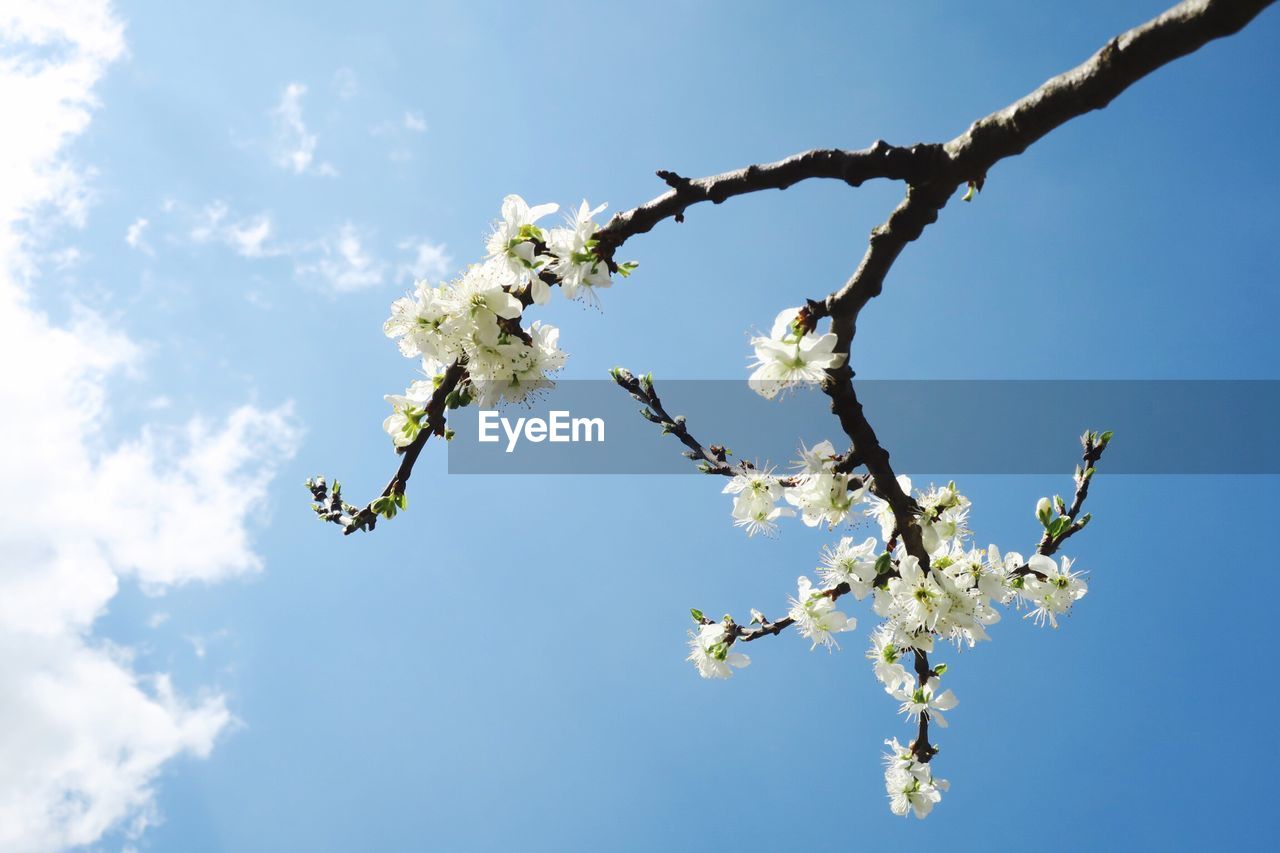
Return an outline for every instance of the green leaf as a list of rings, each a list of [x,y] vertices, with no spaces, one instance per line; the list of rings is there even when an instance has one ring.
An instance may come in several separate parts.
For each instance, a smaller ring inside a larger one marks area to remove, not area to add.
[[[375,514],[390,519],[394,518],[397,512],[397,506],[394,496],[382,496],[375,500],[370,507]]]
[[[704,613],[700,610],[696,608],[691,608],[690,613],[692,617],[695,622],[701,624],[704,619]]]

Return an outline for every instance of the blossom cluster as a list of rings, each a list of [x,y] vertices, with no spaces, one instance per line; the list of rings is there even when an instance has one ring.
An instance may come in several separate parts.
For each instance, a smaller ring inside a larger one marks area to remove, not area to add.
[[[810,448],[802,448],[795,475],[783,478],[775,476],[770,469],[743,468],[724,488],[723,493],[735,495],[732,513],[735,525],[744,528],[750,537],[760,532],[771,536],[776,532],[778,518],[799,516],[806,526],[814,527],[824,523],[831,527],[841,523],[851,512],[855,503],[865,495],[866,490],[861,479],[839,469],[840,459],[830,441],[823,441]],[[778,505],[782,500],[795,509]]]
[[[519,195],[506,196],[500,216],[487,240],[485,259],[470,265],[457,280],[435,285],[420,280],[412,293],[395,301],[384,325],[385,335],[396,340],[403,356],[420,360],[423,378],[413,382],[403,394],[386,396],[393,409],[383,425],[398,448],[412,444],[425,424],[426,408],[449,365],[460,362],[466,365],[465,377],[451,397],[450,405],[466,405],[473,401],[488,408],[502,401],[523,402],[530,394],[553,385],[549,376],[563,367],[567,356],[559,347],[559,329],[535,320],[526,330],[520,322],[525,306],[550,302],[552,288],[557,286],[567,298],[595,303],[597,290],[611,286],[610,266],[597,254],[595,217],[605,209],[583,202],[562,227],[543,228],[538,222],[559,209],[554,203],[530,207]],[[627,276],[636,266],[630,262],[617,268]]]
[[[933,777],[930,763],[921,763],[910,749],[902,746],[896,738],[884,741],[889,750],[885,755],[885,787],[890,800],[891,812],[902,817],[910,811],[922,819],[928,815],[935,804],[941,800],[941,792],[948,790],[949,781]]]
[[[1000,620],[1002,605],[1022,609],[1038,625],[1057,623],[1087,591],[1086,581],[1065,556],[1059,559],[1037,553],[1026,559],[1019,553],[973,547],[967,522],[971,502],[951,483],[914,492],[920,511],[916,517],[930,561],[927,568],[895,537],[895,522],[886,502],[872,494],[858,478],[837,471],[838,460],[829,441],[801,451],[795,477],[777,478],[767,469],[746,469],[734,476],[724,491],[734,495],[733,522],[752,531],[776,528],[776,519],[796,512],[777,505],[784,500],[802,509],[801,518],[809,526],[838,524],[857,509],[880,525],[884,546],[873,536],[860,541],[848,535],[823,549],[816,572],[821,584],[801,575],[786,618],[813,647],[839,648],[835,635],[856,629],[857,620],[837,608],[837,598],[848,595],[859,601],[870,598],[873,610],[883,620],[871,633],[868,655],[874,675],[910,721],[923,718],[946,728],[945,714],[959,704],[952,690],[940,687],[946,664],[935,665],[923,673],[909,671],[906,665],[912,655],[933,653],[939,639],[967,649],[989,638],[987,628]],[[948,785],[933,777],[928,762],[894,742],[885,779],[893,812],[925,817]],[[729,621],[712,623],[694,611],[700,627],[690,634],[690,659],[704,678],[727,678],[751,662],[745,654],[733,651],[737,628]],[[898,484],[911,495],[911,482],[903,476]],[[753,623],[768,624],[762,614],[753,611]]]
[[[871,631],[868,654],[874,675],[908,720],[918,723],[923,734],[926,721],[947,727],[946,714],[959,704],[954,692],[940,684],[948,665],[927,663],[939,642],[952,642],[958,651],[989,639],[988,628],[1000,620],[1004,606],[1022,610],[1035,624],[1056,626],[1089,589],[1069,558],[1051,556],[1053,547],[1029,556],[975,546],[968,524],[971,504],[954,483],[913,490],[909,477],[897,477],[897,487],[915,501],[913,521],[928,562],[908,552],[892,508],[869,477],[856,476],[828,440],[801,450],[792,475],[778,476],[771,468],[741,464],[722,491],[733,496],[732,520],[749,534],[776,534],[780,518],[798,516],[805,525],[834,527],[864,516],[878,526],[881,538],[844,536],[822,550],[816,571],[818,582],[800,576],[785,620],[773,623],[753,609],[752,628],[741,628],[728,617],[716,623],[693,611],[698,628],[690,633],[688,658],[704,678],[728,678],[751,661],[734,647],[741,638],[752,639],[793,625],[812,647],[839,648],[835,635],[856,629],[857,620],[838,609],[838,599],[846,596],[869,601],[881,623]],[[832,352],[835,336],[806,331],[801,309],[788,309],[780,314],[769,337],[752,340],[757,354],[751,386],[768,398],[797,383],[819,381],[827,368],[841,364],[843,356]],[[885,785],[894,814],[926,817],[949,784],[933,776],[931,762],[935,748],[928,742],[903,747],[896,739],[887,742]],[[1035,510],[1048,542],[1056,543],[1069,527],[1081,528],[1090,518],[1068,515],[1062,498],[1040,500]],[[1109,441],[1110,433],[1085,435],[1085,449]],[[1076,482],[1079,488],[1093,472],[1077,469]]]

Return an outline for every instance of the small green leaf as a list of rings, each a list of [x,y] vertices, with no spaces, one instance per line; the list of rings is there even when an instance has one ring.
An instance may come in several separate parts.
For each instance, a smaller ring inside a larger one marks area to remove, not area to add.
[[[690,613],[692,617],[694,622],[701,624],[704,619],[704,613],[700,610],[696,608],[691,608]]]

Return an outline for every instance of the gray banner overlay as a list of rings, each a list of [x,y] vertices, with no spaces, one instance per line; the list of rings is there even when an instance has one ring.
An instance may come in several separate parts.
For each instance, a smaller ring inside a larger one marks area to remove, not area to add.
[[[856,388],[866,414],[899,472],[913,474],[1036,474],[1069,472],[1079,453],[1078,437],[1085,429],[1114,430],[1115,438],[1107,452],[1105,474],[1280,474],[1280,380],[857,380]],[[450,412],[449,424],[456,434],[447,447],[450,474],[698,474],[695,465],[680,455],[685,446],[639,414],[640,404],[611,380],[568,380],[524,403],[483,410],[473,406]],[[788,469],[800,442],[811,445],[827,438],[840,453],[849,446],[822,392],[804,388],[772,402],[755,395],[742,380],[657,380],[654,387],[670,415],[685,415],[690,433],[705,445],[722,444],[739,457]]]

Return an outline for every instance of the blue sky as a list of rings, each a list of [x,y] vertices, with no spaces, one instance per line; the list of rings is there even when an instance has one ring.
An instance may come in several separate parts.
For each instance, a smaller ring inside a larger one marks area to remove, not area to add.
[[[792,636],[751,644],[752,666],[728,682],[703,682],[684,660],[688,610],[777,612],[832,535],[791,525],[774,541],[733,529],[719,484],[692,477],[447,477],[441,447],[428,447],[412,484],[410,513],[370,535],[345,537],[313,521],[301,481],[318,472],[341,477],[353,497],[374,494],[394,467],[381,400],[413,377],[380,325],[415,273],[442,278],[477,257],[503,195],[627,208],[662,192],[655,168],[699,176],[816,147],[948,139],[1165,7],[1161,2],[1050,4],[691,3],[595,4],[83,3],[69,1],[55,24],[24,4],[0,29],[26,33],[26,56],[79,72],[48,83],[67,108],[48,109],[29,65],[0,68],[26,85],[31,144],[8,159],[33,177],[1,205],[0,329],[40,366],[3,380],[9,495],[37,508],[2,523],[13,595],[38,576],[48,624],[0,609],[11,696],[60,672],[63,700],[13,702],[4,754],[24,756],[0,783],[0,816],[46,814],[14,850],[73,843],[145,850],[693,850],[715,846],[834,850],[934,843],[962,850],[1036,843],[1048,849],[1237,847],[1266,838],[1257,777],[1277,757],[1265,720],[1278,695],[1257,661],[1269,639],[1266,589],[1212,573],[1253,576],[1269,532],[1273,478],[1099,476],[1090,499],[1096,522],[1066,550],[1090,571],[1091,592],[1057,632],[1008,616],[979,649],[945,655],[960,704],[936,739],[951,791],[927,822],[895,818],[886,808],[879,759],[883,739],[911,734],[863,660],[870,608],[850,605],[862,627],[830,656]],[[883,378],[1273,378],[1277,377],[1276,113],[1265,101],[1280,81],[1280,16],[1269,10],[1244,32],[1174,64],[994,170],[974,204],[953,203],[901,260],[860,322],[852,360],[860,376]],[[604,294],[602,313],[558,300],[540,315],[561,328],[569,378],[599,378],[615,363],[673,378],[746,378],[747,334],[802,298],[822,296],[846,278],[901,187],[810,184],[697,209],[626,245],[640,272]],[[966,477],[977,540],[1028,552],[1036,540],[1035,499],[1067,488],[1077,448],[1062,447],[1062,477]],[[114,710],[64,719],[56,701]],[[114,687],[74,676],[90,660]],[[24,445],[49,433],[74,452]]]

